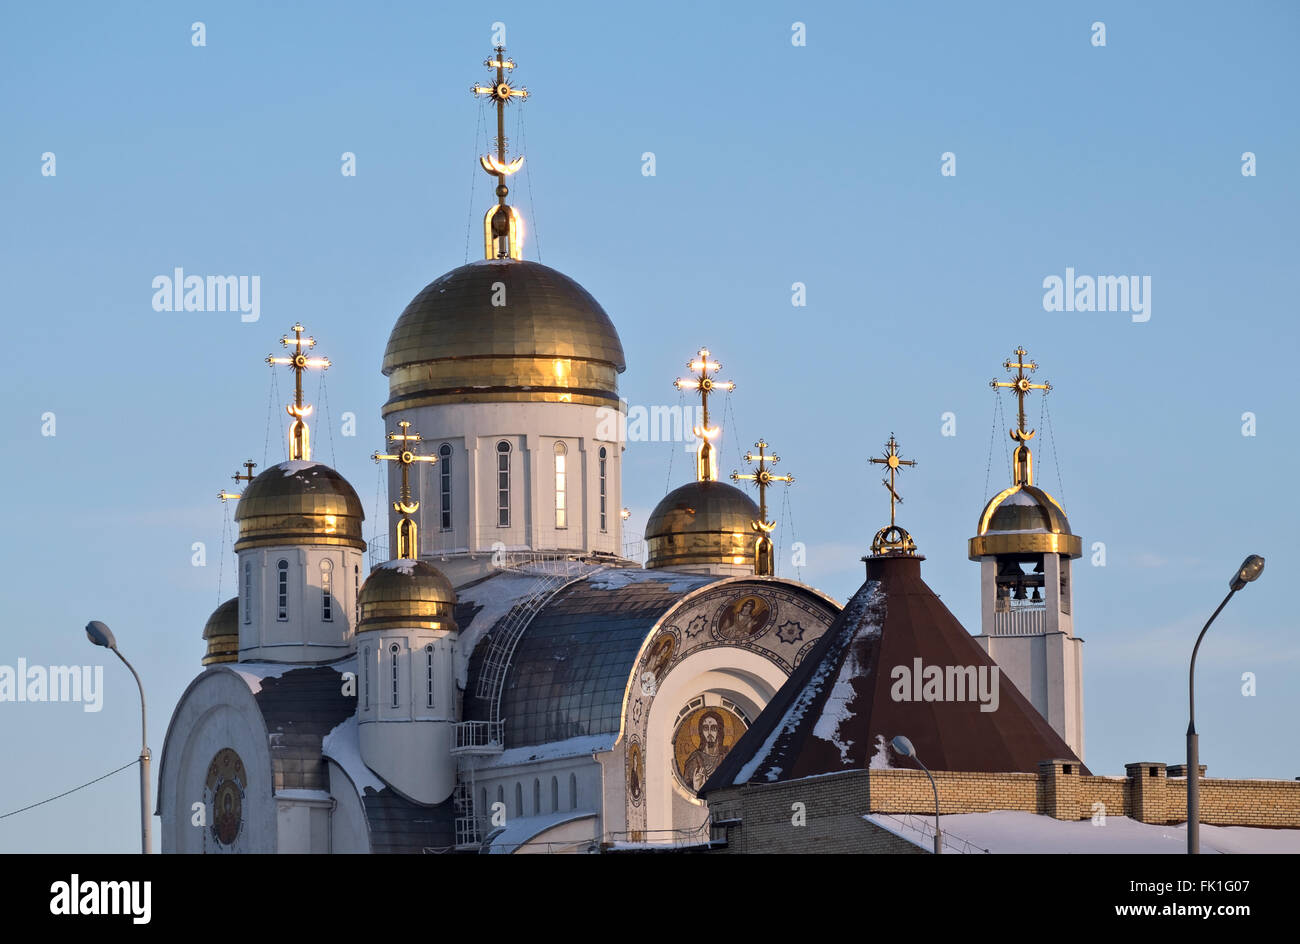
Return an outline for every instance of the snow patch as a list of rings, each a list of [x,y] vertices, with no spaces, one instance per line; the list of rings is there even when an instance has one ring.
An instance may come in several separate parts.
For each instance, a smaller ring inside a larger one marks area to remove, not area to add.
[[[563,759],[586,756],[611,750],[617,735],[613,733],[581,736],[544,744],[513,748],[505,750],[500,754],[481,761],[478,766],[479,770],[500,768],[549,760]]]
[[[892,769],[889,757],[890,748],[883,735],[876,735],[876,749],[869,763],[869,768],[874,769]]]
[[[290,477],[311,469],[318,469],[329,468],[321,463],[313,461],[301,460],[290,460],[282,463],[277,466],[283,473],[284,477]],[[313,472],[313,474],[318,474],[318,472]]]
[[[417,561],[410,559],[394,559],[378,565],[377,569],[395,570],[403,575],[410,576],[414,575],[417,563]]]
[[[357,790],[359,796],[365,798],[365,788],[369,787],[377,792],[381,791],[387,786],[362,760],[360,755],[358,722],[354,714],[332,729],[322,740],[322,754],[337,763],[351,779]]]
[[[638,568],[607,568],[592,574],[587,579],[588,585],[601,590],[616,590],[635,584],[652,582],[664,584],[669,593],[686,593],[720,579],[715,576],[677,573],[668,571],[645,570]]]
[[[857,641],[880,635],[882,614],[876,613],[869,617],[867,612],[881,597],[878,584],[868,592],[856,594],[845,610],[847,625],[855,627],[846,649],[846,655],[834,684],[825,702],[812,732],[813,736],[829,742],[839,749],[842,763],[849,764],[852,740],[842,733],[845,724],[853,719],[854,715],[849,706],[858,694],[852,683],[862,675],[866,668],[859,662]]]

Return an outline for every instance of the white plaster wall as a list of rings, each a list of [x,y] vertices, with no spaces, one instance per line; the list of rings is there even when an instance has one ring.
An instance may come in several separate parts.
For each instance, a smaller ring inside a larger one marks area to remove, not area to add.
[[[317,546],[274,546],[246,549],[238,554],[240,661],[319,663],[334,661],[353,652],[358,585],[367,574],[362,552],[352,548]],[[288,562],[288,619],[278,619],[278,561]],[[321,563],[327,560],[331,563],[331,620],[324,619]],[[245,564],[251,565],[251,585],[245,593]],[[252,605],[245,606],[250,596]]]
[[[355,786],[339,764],[327,758],[327,764],[330,790],[336,802],[331,819],[331,851],[336,854],[362,854],[371,852],[368,826],[362,801]]]

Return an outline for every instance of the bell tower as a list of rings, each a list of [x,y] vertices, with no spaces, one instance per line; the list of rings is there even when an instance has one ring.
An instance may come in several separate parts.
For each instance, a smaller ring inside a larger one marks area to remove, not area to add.
[[[974,638],[1082,760],[1084,756],[1082,640],[1074,635],[1070,561],[1081,557],[1082,539],[1073,534],[1063,508],[1055,498],[1034,484],[1033,462],[1029,442],[1037,432],[1026,429],[1025,398],[1037,389],[1045,396],[1052,386],[1030,380],[1038,365],[1027,359],[1027,351],[1021,347],[1003,365],[1012,375],[1009,380],[991,380],[993,389],[1009,388],[1018,399],[1017,426],[1009,432],[1015,442],[1013,483],[992,497],[980,514],[976,536],[969,539],[969,558],[981,564],[981,633]]]

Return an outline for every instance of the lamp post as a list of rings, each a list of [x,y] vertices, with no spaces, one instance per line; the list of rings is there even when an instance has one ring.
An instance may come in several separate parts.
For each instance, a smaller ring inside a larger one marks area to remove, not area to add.
[[[1187,758],[1187,808],[1188,854],[1199,854],[1199,745],[1194,719],[1195,708],[1194,697],[1194,670],[1199,647],[1210,626],[1235,593],[1260,576],[1265,564],[1264,558],[1257,555],[1249,555],[1230,581],[1230,591],[1208,620],[1198,636],[1192,654],[1189,670],[1189,723],[1186,736]]]
[[[140,677],[134,668],[119,651],[112,631],[101,621],[90,621],[85,628],[86,636],[94,645],[107,648],[114,652],[132,673],[139,689],[141,704],[141,752],[139,758],[140,770],[141,820],[142,854],[150,854],[152,850],[151,834],[150,785],[150,753],[147,742],[145,695]]]
[[[901,756],[913,759],[926,773],[930,781],[934,792],[935,806],[935,821],[934,854],[942,854],[942,838],[939,819],[940,811],[937,786],[931,773],[928,769],[920,760],[913,745],[907,737],[900,735],[893,738],[892,747]]]

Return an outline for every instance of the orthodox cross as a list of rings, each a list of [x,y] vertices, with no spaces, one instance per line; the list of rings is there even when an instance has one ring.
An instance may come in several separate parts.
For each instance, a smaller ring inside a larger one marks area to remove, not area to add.
[[[484,65],[496,72],[496,82],[491,85],[476,84],[471,88],[474,95],[488,98],[495,104],[497,116],[496,153],[480,156],[480,165],[484,171],[498,180],[495,192],[498,198],[498,205],[489,210],[485,218],[485,246],[486,258],[522,258],[522,221],[517,212],[505,203],[509,190],[504,181],[520,169],[524,160],[522,155],[508,162],[504,118],[505,107],[514,97],[524,101],[528,95],[527,87],[514,88],[507,75],[516,67],[513,60],[506,58],[504,46],[496,46],[494,57],[484,61]]]
[[[398,559],[415,559],[418,553],[416,522],[410,516],[418,510],[420,503],[412,499],[409,481],[409,470],[411,465],[417,462],[437,463],[438,459],[434,456],[418,455],[412,451],[416,444],[423,440],[419,433],[410,430],[410,421],[399,421],[400,432],[387,434],[389,445],[398,444],[398,451],[390,454],[374,453],[371,458],[377,462],[388,460],[399,463],[401,470],[401,481],[400,500],[393,503],[393,508],[403,516],[399,521],[397,531]]]
[[[240,482],[251,482],[255,477],[253,473],[256,464],[251,459],[242,464],[247,470],[246,475],[236,472],[232,477],[237,484]],[[218,493],[219,498],[224,504],[227,500],[240,498],[242,493],[234,492],[234,493],[223,490]]]
[[[273,365],[287,365],[295,374],[295,396],[293,405],[286,407],[288,414],[294,418],[289,435],[291,460],[310,460],[309,432],[305,420],[312,410],[311,406],[303,403],[302,378],[303,372],[308,369],[326,369],[331,365],[327,357],[308,357],[307,353],[316,343],[313,337],[303,337],[304,326],[296,323],[292,329],[296,337],[290,339],[287,335],[282,337],[281,344],[287,348],[292,343],[294,347],[291,357],[267,356],[267,363]]]
[[[897,450],[898,445],[892,432],[883,458],[870,458],[870,463],[888,466],[889,474],[888,480],[881,480],[891,494],[891,528],[896,527],[896,504],[901,504],[902,500],[895,488],[895,476],[901,467],[913,467],[917,465],[916,460],[902,460]]]
[[[773,483],[793,484],[794,479],[793,475],[773,475],[767,466],[780,462],[780,456],[766,454],[767,442],[761,440],[754,444],[759,453],[747,452],[744,457],[745,461],[758,464],[755,473],[743,474],[733,470],[731,477],[733,481],[753,481],[758,485],[760,517],[754,526],[757,531],[770,532],[775,526],[775,522],[767,522],[766,488]]]
[[[1032,456],[1027,444],[1037,431],[1026,430],[1025,397],[1033,390],[1042,390],[1045,396],[1052,388],[1050,383],[1039,384],[1031,382],[1029,375],[1039,367],[1035,362],[1025,360],[1027,352],[1022,346],[1015,350],[1016,361],[1006,360],[1003,365],[1007,371],[1016,371],[1010,381],[999,381],[995,378],[989,382],[992,388],[1011,388],[1018,399],[1018,427],[1010,431],[1010,437],[1018,443],[1014,453],[1015,485],[1033,485]]]
[[[721,369],[720,363],[710,360],[710,352],[702,347],[696,359],[686,364],[692,372],[698,372],[698,377],[674,380],[674,386],[679,390],[699,390],[702,408],[701,425],[693,427],[693,431],[700,440],[697,456],[697,480],[702,481],[716,481],[718,473],[716,452],[711,440],[717,437],[720,429],[709,425],[708,396],[715,390],[730,392],[736,388],[732,381],[717,381],[711,375]]]

